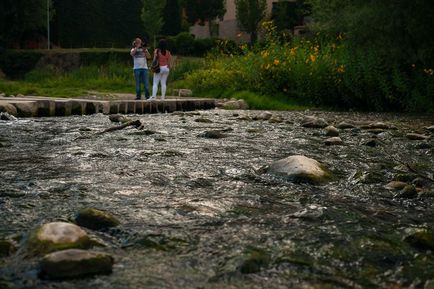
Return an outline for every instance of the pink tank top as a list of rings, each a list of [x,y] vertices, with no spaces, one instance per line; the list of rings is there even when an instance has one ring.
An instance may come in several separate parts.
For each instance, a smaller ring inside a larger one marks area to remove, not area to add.
[[[159,49],[158,52],[159,62],[160,66],[165,66],[170,64],[171,54],[167,49],[166,51],[166,55],[163,55]]]

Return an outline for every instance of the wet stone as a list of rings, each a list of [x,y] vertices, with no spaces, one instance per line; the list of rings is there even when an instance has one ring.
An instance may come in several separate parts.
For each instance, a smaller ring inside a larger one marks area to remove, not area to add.
[[[92,208],[84,208],[79,211],[74,221],[79,225],[90,229],[97,230],[110,227],[115,227],[121,223],[110,213],[99,210]]]
[[[425,128],[425,129],[431,132],[432,133],[434,133],[434,125],[432,125]]]
[[[351,129],[355,127],[353,124],[343,121],[344,122],[339,123],[336,127],[339,129]]]
[[[405,237],[405,241],[407,242],[414,247],[419,249],[426,250],[434,250],[434,233],[432,230],[424,229],[420,229],[415,232],[412,233]]]
[[[9,240],[1,240],[0,238],[0,258],[9,256],[16,251],[17,248],[13,242]]]
[[[76,249],[67,250],[56,252],[44,256],[40,263],[40,277],[44,279],[52,279],[57,280],[62,279],[79,278],[102,274],[111,274],[114,261],[113,257],[105,253],[93,251],[88,251]]]
[[[33,255],[40,255],[56,251],[73,248],[78,248],[85,249],[91,247],[93,244],[86,232],[78,226],[74,224],[62,222],[55,222],[42,225],[32,232],[27,242],[27,250]]]
[[[408,184],[404,182],[398,181],[390,181],[385,187],[386,189],[393,190],[401,190],[405,188]]]
[[[336,137],[339,136],[339,132],[338,129],[333,126],[328,126],[324,129],[325,131],[326,136]]]
[[[410,140],[427,140],[429,137],[425,135],[414,133],[410,133],[406,134],[406,137]]]
[[[255,248],[250,248],[245,251],[242,262],[239,267],[239,271],[243,274],[248,274],[257,273],[261,271],[261,268],[267,267],[269,264],[271,260],[269,253],[264,250]]]
[[[371,147],[376,147],[380,144],[378,140],[374,139],[371,139],[363,143],[363,145]]]
[[[396,196],[396,197],[401,198],[413,198],[417,197],[418,192],[417,191],[415,186],[413,185],[406,185]]]
[[[215,139],[221,139],[226,137],[226,135],[221,132],[223,131],[217,130],[213,130],[209,131],[206,131],[198,135],[198,137],[204,138]]]
[[[203,117],[199,118],[198,118],[194,120],[195,122],[202,123],[213,123],[213,121],[209,119],[205,118],[201,118]]]
[[[326,170],[324,166],[317,161],[313,159],[300,155],[295,155],[275,162],[271,164],[267,171],[267,173],[278,176],[286,177],[290,180],[298,182],[319,183],[323,182],[329,179],[330,173]]]
[[[339,137],[333,137],[326,139],[324,142],[325,144],[329,146],[336,145],[342,145],[343,143],[342,139]]]
[[[312,116],[308,116],[304,118],[301,123],[301,126],[308,128],[324,128],[328,126],[328,124],[323,118],[319,118]]]
[[[126,123],[130,121],[130,119],[123,115],[119,114],[111,114],[113,115],[109,115],[109,119],[111,122],[118,123]]]
[[[417,149],[423,150],[426,149],[431,149],[433,146],[429,143],[424,141],[424,142],[419,143],[414,147]]]
[[[378,129],[384,130],[385,129],[389,129],[390,127],[391,126],[382,122],[375,122],[373,123],[369,123],[371,124],[361,126],[361,128],[365,129],[369,129],[373,130]]]

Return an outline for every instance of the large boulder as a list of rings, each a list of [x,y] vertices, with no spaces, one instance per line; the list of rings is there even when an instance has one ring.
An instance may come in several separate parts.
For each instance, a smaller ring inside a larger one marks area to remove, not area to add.
[[[73,248],[77,248],[86,249],[91,247],[94,243],[85,231],[78,226],[74,224],[63,222],[55,222],[42,225],[32,232],[27,242],[27,246],[28,252],[32,255],[41,255],[52,252],[62,250]]]
[[[67,250],[56,252],[47,255],[40,261],[40,277],[48,279],[64,279],[85,277],[100,274],[108,274],[112,272],[113,263],[114,263],[113,257],[105,253],[92,251],[88,251],[76,249]]]
[[[300,182],[316,183],[320,183],[326,181],[330,178],[331,174],[322,164],[315,160],[301,155],[296,155],[282,159],[271,164],[266,172],[273,175],[285,177],[293,181]]]
[[[84,208],[79,211],[76,216],[75,221],[78,225],[85,227],[90,229],[97,230],[105,228],[112,227],[119,225],[120,223],[114,216],[107,212],[106,212],[92,208]]]

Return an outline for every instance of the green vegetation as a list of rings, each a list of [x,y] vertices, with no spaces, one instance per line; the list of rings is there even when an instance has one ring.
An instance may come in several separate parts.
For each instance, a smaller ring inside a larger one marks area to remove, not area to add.
[[[243,45],[240,56],[227,53],[210,56],[205,69],[195,70],[185,79],[185,85],[200,94],[218,91],[221,96],[227,95],[227,91],[248,91],[258,95],[270,95],[282,99],[282,94],[290,102],[318,106],[364,110],[389,111],[434,111],[434,73],[431,68],[408,64],[386,58],[379,50],[372,48],[353,48],[343,33],[336,37],[318,36],[307,39],[296,39],[290,43],[281,43],[276,28],[272,22],[265,22],[263,26],[267,34],[266,45],[249,48]]]

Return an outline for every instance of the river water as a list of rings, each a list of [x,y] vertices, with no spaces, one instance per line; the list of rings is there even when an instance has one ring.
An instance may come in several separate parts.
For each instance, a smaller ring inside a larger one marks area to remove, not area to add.
[[[87,232],[107,245],[100,249],[115,256],[113,274],[80,280],[48,281],[37,279],[37,260],[23,258],[18,254],[0,260],[0,284],[7,288],[285,288],[425,288],[434,282],[434,252],[412,247],[403,240],[407,233],[419,228],[434,229],[434,198],[398,198],[397,193],[383,188],[389,181],[399,178],[415,179],[418,174],[433,177],[434,140],[410,141],[404,135],[434,124],[433,116],[415,117],[407,115],[306,112],[274,112],[284,120],[279,124],[261,120],[244,120],[243,115],[257,115],[262,112],[213,110],[194,113],[129,116],[145,123],[144,131],[132,128],[101,134],[97,133],[113,125],[105,115],[55,118],[21,119],[15,122],[0,122],[0,238],[15,239],[18,244],[24,242],[28,233],[38,225],[53,221],[70,221],[83,206],[109,211],[122,222],[117,228]],[[292,182],[261,173],[261,168],[287,156],[300,154],[316,159],[332,171],[334,178],[326,184],[314,185]],[[376,132],[379,146],[373,147],[362,145],[375,134],[358,128],[341,131],[343,146],[325,146],[322,129],[301,128],[300,121],[306,115],[317,115],[335,124],[343,120],[362,122],[382,121],[394,125],[395,129]],[[221,129],[226,138],[214,139],[199,137],[202,132]],[[419,170],[417,174],[408,170],[406,163]]]

